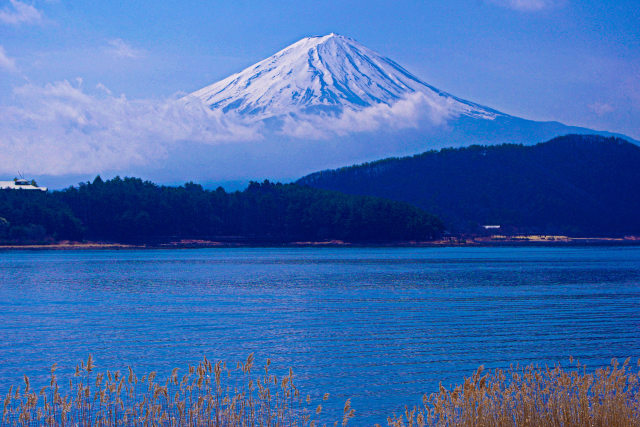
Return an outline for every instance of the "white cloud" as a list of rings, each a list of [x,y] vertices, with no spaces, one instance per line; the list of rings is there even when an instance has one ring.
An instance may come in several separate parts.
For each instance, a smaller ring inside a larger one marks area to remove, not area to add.
[[[123,95],[117,96],[100,83],[91,91],[85,90],[79,78],[75,83],[63,81],[40,86],[29,84],[14,89],[15,103],[0,107],[0,174],[13,173],[17,170],[36,175],[63,175],[119,172],[144,168],[168,168],[173,164],[169,157],[177,155],[190,163],[208,164],[213,161],[222,162],[215,170],[226,168],[231,172],[252,166],[240,165],[248,158],[265,159],[257,163],[257,167],[280,156],[285,156],[283,141],[288,141],[305,156],[313,158],[314,154],[303,148],[313,140],[323,145],[322,141],[339,139],[358,132],[380,132],[445,125],[448,120],[460,114],[457,104],[448,98],[417,93],[392,105],[381,104],[358,111],[349,110],[335,116],[307,114],[283,119],[280,127],[270,127],[260,121],[246,122],[233,113],[210,110],[198,99],[130,100]],[[199,144],[210,145],[205,150],[208,154],[203,159],[202,148]],[[221,160],[224,152],[227,160]]]
[[[489,0],[494,4],[516,10],[528,12],[533,12],[543,10],[560,5],[561,0]]]
[[[133,48],[130,44],[119,38],[108,41],[108,46],[105,50],[110,54],[118,58],[131,58],[133,59],[138,58],[144,55],[144,51],[142,50]]]
[[[0,22],[11,25],[30,24],[36,24],[42,22],[43,13],[31,5],[17,0],[10,0],[10,7],[8,6],[1,10],[0,11]]]
[[[615,110],[613,106],[608,103],[597,102],[593,102],[595,103],[589,105],[588,108],[596,114],[596,115],[601,116],[612,112]]]
[[[417,92],[391,105],[379,104],[358,111],[347,110],[336,116],[319,115],[304,115],[286,118],[282,127],[282,133],[288,136],[303,138],[325,139],[335,136],[343,136],[353,132],[370,132],[380,130],[393,130],[413,128],[417,128],[422,125],[433,126],[443,125],[450,119],[458,115],[456,102],[450,98],[429,96],[423,93]]]
[[[7,71],[13,72],[17,71],[17,68],[15,64],[15,60],[7,55],[5,50],[3,46],[1,44],[0,47],[0,69],[3,69]]]
[[[102,89],[103,94],[97,95],[85,92],[79,84],[75,85],[63,80],[43,87],[29,84],[13,90],[17,103],[11,106],[0,106],[0,172],[13,173],[18,169],[32,173],[58,175],[92,173],[108,170],[118,170],[137,165],[148,165],[166,157],[168,149],[178,147],[180,141],[191,141],[212,144],[259,138],[255,127],[250,128],[237,122],[233,118],[196,104],[186,105],[178,100],[153,101],[145,100],[130,100],[123,96],[115,97]]]

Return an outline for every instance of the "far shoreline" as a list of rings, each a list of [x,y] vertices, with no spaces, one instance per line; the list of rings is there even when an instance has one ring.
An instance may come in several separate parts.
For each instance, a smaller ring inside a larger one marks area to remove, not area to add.
[[[499,236],[484,237],[478,236],[464,236],[433,241],[362,242],[347,242],[338,240],[316,241],[281,242],[253,241],[182,240],[164,243],[150,243],[132,244],[101,242],[74,242],[64,241],[51,243],[21,244],[0,244],[0,251],[33,250],[145,250],[172,249],[238,248],[318,248],[322,247],[335,248],[341,247],[366,248],[412,248],[445,247],[537,247],[541,246],[558,247],[603,246],[640,246],[640,236],[610,237],[577,237],[528,235],[511,237]]]

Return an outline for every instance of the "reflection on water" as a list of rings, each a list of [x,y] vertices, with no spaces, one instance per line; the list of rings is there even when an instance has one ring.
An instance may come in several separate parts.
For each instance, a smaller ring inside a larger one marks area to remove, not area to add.
[[[446,385],[458,382],[480,365],[503,368],[511,363],[566,363],[570,354],[590,366],[607,365],[611,358],[640,357],[640,248],[590,247],[568,248],[324,248],[268,249],[262,248],[136,251],[24,251],[0,252],[0,394],[6,393],[10,384],[20,384],[23,372],[29,374],[36,385],[46,382],[47,367],[57,361],[63,374],[91,352],[99,369],[121,369],[131,364],[139,373],[156,370],[163,374],[206,357],[236,362],[254,352],[259,366],[270,356],[276,368],[294,367],[299,387],[315,396],[330,391],[336,415],[347,397],[351,397],[360,421],[383,422],[389,414],[403,410],[405,404],[419,404],[422,393],[436,390],[439,381]]]

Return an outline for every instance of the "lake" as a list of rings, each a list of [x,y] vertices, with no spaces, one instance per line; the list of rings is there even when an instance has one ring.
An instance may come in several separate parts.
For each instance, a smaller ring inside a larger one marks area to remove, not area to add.
[[[353,424],[385,423],[386,417],[408,405],[420,404],[422,393],[436,391],[440,382],[447,386],[459,383],[482,363],[486,368],[507,367],[512,363],[567,364],[570,355],[593,368],[608,364],[612,358],[640,357],[640,247],[461,247],[449,248],[239,248],[148,250],[0,251],[0,394],[5,395],[10,385],[21,385],[23,372],[30,375],[33,386],[46,385],[50,365],[58,363],[60,377],[92,353],[99,370],[132,367],[140,374],[154,370],[163,374],[198,362],[203,356],[235,362],[254,352],[259,367],[270,357],[275,370],[284,373],[291,365],[303,392],[317,397],[328,391],[331,395],[325,413],[338,419],[345,400],[350,397],[357,416]]]

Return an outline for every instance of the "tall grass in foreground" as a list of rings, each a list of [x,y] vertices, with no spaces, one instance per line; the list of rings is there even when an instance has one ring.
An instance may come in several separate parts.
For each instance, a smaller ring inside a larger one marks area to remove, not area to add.
[[[252,374],[254,359],[251,354],[248,359],[232,369],[222,362],[212,363],[205,358],[196,366],[190,366],[185,374],[180,377],[177,367],[166,380],[157,383],[155,371],[138,379],[130,367],[124,374],[117,372],[95,373],[92,359],[80,363],[68,384],[68,394],[62,393],[53,366],[49,384],[38,391],[32,390],[28,377],[24,377],[24,390],[10,388],[4,400],[1,425],[88,425],[109,426],[124,425],[147,426],[156,425],[179,426],[314,426],[318,423],[311,417],[321,417],[322,402],[312,403],[310,395],[305,398],[294,384],[292,371],[280,378],[269,372],[269,360],[261,374]],[[568,371],[561,367],[513,366],[506,370],[495,370],[485,374],[483,367],[450,391],[441,386],[439,392],[425,395],[421,408],[405,409],[404,413],[387,419],[388,426],[640,426],[640,375],[632,370],[628,358],[621,366],[613,359],[611,366],[590,373],[578,363]],[[332,424],[346,426],[356,413],[347,399],[341,419]],[[325,394],[321,401],[326,401],[330,395]],[[361,425],[356,417],[352,422]]]
[[[68,384],[69,394],[62,394],[56,374],[56,364],[51,369],[51,378],[49,384],[38,391],[32,390],[29,378],[24,376],[24,390],[11,388],[5,398],[2,416],[2,425],[86,425],[109,426],[125,425],[144,426],[315,426],[312,415],[320,415],[322,408],[322,403],[310,410],[311,396],[304,398],[294,383],[292,370],[281,378],[269,372],[269,359],[261,375],[251,374],[255,358],[251,354],[246,361],[238,363],[234,369],[219,361],[214,364],[205,358],[196,366],[189,366],[186,374],[180,376],[178,368],[173,369],[170,377],[161,382],[156,382],[156,371],[138,378],[131,368],[123,374],[119,372],[94,373],[94,366],[91,355],[86,364],[81,362]],[[346,425],[354,413],[348,400],[345,405],[342,425]],[[329,395],[325,394],[321,400],[327,400]]]
[[[640,405],[639,372],[633,372],[628,359],[621,365],[614,359],[609,367],[598,369],[593,373],[588,373],[585,367],[576,362],[575,369],[565,370],[557,364],[554,368],[531,366],[512,366],[506,371],[498,369],[485,374],[482,365],[470,378],[466,378],[463,384],[449,390],[441,386],[439,392],[423,396],[423,408],[406,409],[404,414],[387,418],[389,426],[555,426],[640,426]]]

